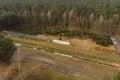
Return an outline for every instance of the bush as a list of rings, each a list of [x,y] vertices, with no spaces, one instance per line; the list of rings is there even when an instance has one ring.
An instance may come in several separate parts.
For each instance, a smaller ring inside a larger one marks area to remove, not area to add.
[[[103,46],[106,46],[113,45],[113,43],[109,36],[104,35],[106,36],[101,36],[96,34],[92,34],[91,36],[90,34],[90,38],[94,40],[97,44],[99,44]]]
[[[0,61],[5,62],[10,62],[10,60],[16,49],[14,44],[12,40],[1,35],[0,36]]]
[[[114,80],[120,80],[120,72],[117,74],[118,75],[114,77]]]
[[[23,27],[25,26],[21,27],[21,30],[19,30],[23,32],[23,33],[35,35],[38,34],[52,34],[57,35],[64,34],[64,36],[71,37],[72,38],[73,37],[86,38],[90,37],[89,38],[93,39],[93,41],[94,41],[98,44],[104,46],[114,45],[113,44],[113,43],[109,36],[106,35],[102,36],[95,33],[82,32],[78,30],[74,31],[70,31],[66,29],[56,28],[52,27],[54,28],[48,28],[36,27],[32,27],[28,26],[30,27]]]

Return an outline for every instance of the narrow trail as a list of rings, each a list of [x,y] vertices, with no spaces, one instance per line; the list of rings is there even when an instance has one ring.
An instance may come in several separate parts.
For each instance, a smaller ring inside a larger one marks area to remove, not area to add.
[[[89,79],[96,80],[102,80],[105,75],[110,79],[108,80],[113,80],[112,78],[114,77],[109,75],[112,75],[118,73],[118,69],[116,68],[111,67],[106,65],[100,64],[95,63],[93,62],[77,59],[72,58],[68,57],[61,56],[53,54],[49,54],[40,52],[39,50],[35,50],[30,48],[24,47],[19,47],[20,52],[21,56],[22,54],[26,54],[29,56],[25,56],[27,57],[23,60],[23,62],[27,62],[34,63],[36,65],[44,66],[44,67],[57,71],[73,76],[76,76],[81,77],[87,80],[91,80]],[[99,79],[97,78],[100,77]]]
[[[57,60],[47,56],[39,55],[33,55],[35,56],[30,56],[26,58],[27,59],[23,61],[27,62],[31,62],[35,64],[39,64],[47,68],[57,71],[64,73],[68,75],[79,77],[79,76],[83,78],[84,79],[88,80],[90,79],[85,76],[87,75],[82,74],[84,69],[85,68],[81,65],[76,63],[77,62],[71,62],[73,63],[64,61]]]
[[[81,74],[80,71],[80,66],[78,65],[70,66],[74,64],[75,63],[72,63],[62,62],[57,60],[57,61],[54,59],[52,59],[47,57],[41,56],[33,56],[28,58],[34,60],[34,63],[42,64],[44,66],[55,70],[69,74],[69,75],[78,76]]]
[[[4,80],[3,74],[4,73],[0,72],[0,80]]]

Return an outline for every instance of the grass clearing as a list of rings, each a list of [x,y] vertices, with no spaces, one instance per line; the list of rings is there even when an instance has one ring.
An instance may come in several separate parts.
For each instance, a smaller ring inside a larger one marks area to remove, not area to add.
[[[85,79],[78,77],[70,76],[66,74],[62,73],[52,70],[48,69],[49,68],[44,68],[43,66],[31,63],[22,63],[21,66],[22,64],[21,71],[19,74],[17,67],[16,69],[15,65],[16,67],[16,64],[11,64],[5,72],[6,79],[11,80],[85,80]]]
[[[79,68],[79,69],[81,73],[82,74],[78,77],[69,76],[66,74],[58,72],[52,69],[47,69],[48,72],[44,71],[48,74],[46,75],[51,74],[48,76],[51,76],[49,77],[53,80],[55,79],[56,80],[113,80],[113,76],[117,74],[119,71],[118,69],[110,66],[105,65],[92,62],[78,59],[68,58],[53,54],[52,54],[49,52],[42,52],[38,50],[36,50],[29,48],[23,47],[19,47],[20,53],[21,55],[25,54],[32,55],[36,54],[41,55],[48,57],[52,59],[56,59],[54,60],[59,61],[63,63],[70,64],[72,65],[75,69],[78,64]],[[34,61],[32,61],[29,63],[21,64],[21,66],[23,66],[22,68],[24,68],[24,65],[27,68],[23,69],[23,71],[26,70],[26,71],[32,69],[32,68],[42,66],[41,64],[37,65],[39,64],[34,63]],[[38,70],[36,69],[38,72],[39,70],[38,68]],[[54,77],[55,78],[52,78],[50,77]]]
[[[71,45],[69,46],[61,45],[49,42],[46,42],[35,40],[23,38],[18,37],[14,36],[6,36],[8,37],[15,41],[15,42],[24,44],[30,46],[34,47],[32,46],[34,46],[40,49],[43,49],[49,52],[57,52],[69,55],[72,55],[74,57],[87,60],[90,61],[96,62],[109,65],[110,66],[116,66],[120,67],[120,59],[119,55],[112,54],[108,53],[105,53],[93,51],[88,51],[80,49],[78,46]]]

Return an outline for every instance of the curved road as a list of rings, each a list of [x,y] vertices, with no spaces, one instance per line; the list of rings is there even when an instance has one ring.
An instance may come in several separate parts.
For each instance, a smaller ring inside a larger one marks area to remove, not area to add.
[[[113,75],[117,73],[118,73],[119,70],[117,68],[113,68],[113,67],[101,64],[98,64],[93,62],[77,59],[70,57],[72,58],[68,57],[65,57],[53,54],[42,52],[40,52],[40,51],[29,48],[23,47],[18,47],[19,49],[20,55],[23,55],[21,56],[25,55],[27,56],[24,60],[23,62],[28,62],[33,63],[38,65],[39,64],[41,66],[43,66],[47,68],[52,69],[57,71],[62,72],[69,75],[76,76],[83,78],[87,80],[103,80],[106,75],[108,79],[109,80],[113,80]]]

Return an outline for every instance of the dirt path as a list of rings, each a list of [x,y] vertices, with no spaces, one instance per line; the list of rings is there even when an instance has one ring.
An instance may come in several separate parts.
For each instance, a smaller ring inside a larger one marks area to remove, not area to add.
[[[28,58],[34,60],[35,63],[37,63],[41,64],[46,67],[49,68],[59,71],[65,73],[70,74],[68,75],[79,76],[80,74],[80,70],[78,65],[74,66],[70,66],[74,64],[71,64],[63,62],[57,61],[54,59],[49,58],[42,56],[32,56],[34,57],[30,57]]]
[[[51,69],[61,72],[62,72],[69,75],[75,76],[79,76],[86,79],[87,80],[104,80],[105,77],[105,79],[107,78],[109,80],[113,80],[113,76],[117,74],[115,73],[118,73],[118,69],[105,65],[101,64],[98,64],[93,62],[81,60],[67,57],[65,57],[53,54],[43,52],[43,53],[37,50],[32,49],[24,47],[19,47],[19,48],[21,55],[24,54],[30,55],[32,56],[27,56],[27,58],[23,61],[27,62],[31,62],[36,64],[40,64],[40,65],[48,68]]]
[[[4,80],[3,74],[4,73],[0,72],[0,80]]]

